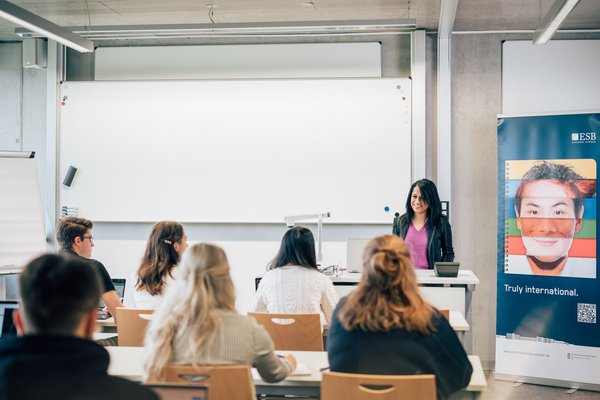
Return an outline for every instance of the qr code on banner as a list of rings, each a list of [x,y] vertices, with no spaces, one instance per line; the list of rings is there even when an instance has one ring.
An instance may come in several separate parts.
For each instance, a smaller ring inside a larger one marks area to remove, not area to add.
[[[588,323],[596,323],[596,304],[577,303],[577,322]]]

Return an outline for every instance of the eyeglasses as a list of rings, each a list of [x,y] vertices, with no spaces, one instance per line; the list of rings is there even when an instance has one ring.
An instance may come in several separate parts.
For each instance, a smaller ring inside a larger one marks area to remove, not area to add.
[[[89,242],[93,242],[94,240],[93,236],[82,236],[82,238],[83,240],[88,239],[91,241]]]

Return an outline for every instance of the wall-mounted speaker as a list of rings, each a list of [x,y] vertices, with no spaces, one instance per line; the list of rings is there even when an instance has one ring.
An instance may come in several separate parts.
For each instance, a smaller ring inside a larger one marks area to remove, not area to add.
[[[69,168],[67,172],[63,181],[63,185],[67,187],[70,187],[77,171],[77,168],[73,167],[74,166],[69,166]]]

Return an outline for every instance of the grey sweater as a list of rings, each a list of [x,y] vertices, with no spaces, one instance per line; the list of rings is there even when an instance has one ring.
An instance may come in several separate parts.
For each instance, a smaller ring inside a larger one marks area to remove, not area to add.
[[[221,365],[244,364],[256,367],[263,380],[267,382],[277,382],[283,380],[291,371],[291,367],[287,361],[278,357],[274,352],[274,346],[270,337],[264,328],[256,323],[253,318],[239,314],[222,312],[218,314],[217,329],[213,338],[206,351],[196,360],[191,360],[189,342],[180,336],[175,336],[171,363],[178,364],[190,364],[194,362],[200,365]]]

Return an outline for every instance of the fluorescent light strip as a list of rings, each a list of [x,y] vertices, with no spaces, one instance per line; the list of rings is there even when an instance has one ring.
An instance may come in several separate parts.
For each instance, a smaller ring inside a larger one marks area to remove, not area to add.
[[[186,37],[228,37],[309,35],[388,34],[410,32],[416,28],[416,22],[413,18],[405,20],[321,21],[310,22],[306,21],[273,23],[189,24],[177,25],[117,26],[77,27],[69,28],[75,33],[80,33],[89,39],[98,40],[133,39],[177,38]],[[36,37],[32,33],[18,28],[15,32],[22,37]]]
[[[548,12],[545,16],[539,28],[535,31],[533,41],[534,44],[544,44],[548,42],[556,32],[560,26],[576,5],[578,4],[579,0],[555,0],[555,1]]]
[[[93,42],[74,33],[39,16],[4,0],[0,0],[0,17],[37,33],[42,36],[56,41],[79,52],[94,52],[94,47]]]

